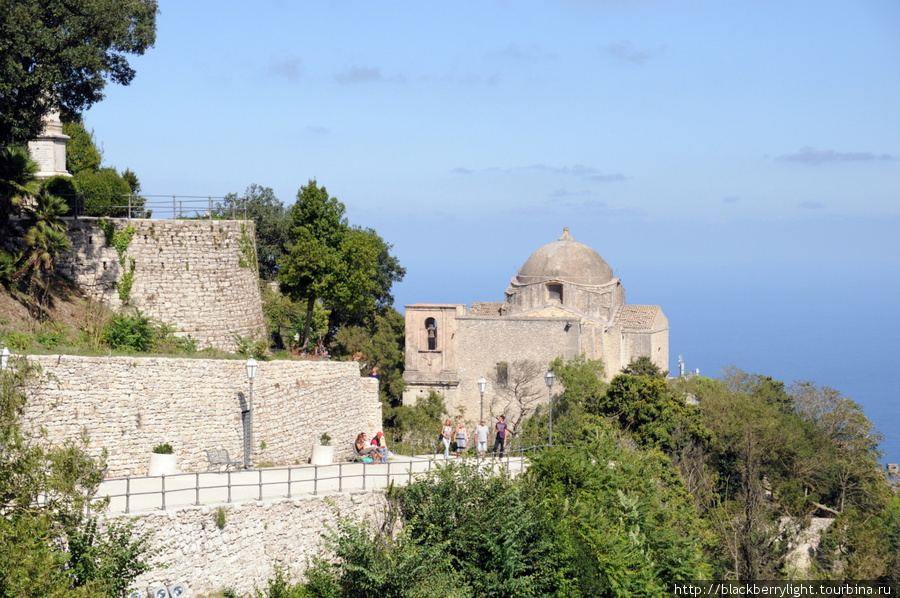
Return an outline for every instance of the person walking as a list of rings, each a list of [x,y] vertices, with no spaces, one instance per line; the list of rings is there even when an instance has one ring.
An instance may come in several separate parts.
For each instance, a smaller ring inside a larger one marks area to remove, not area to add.
[[[457,428],[456,439],[456,457],[460,459],[461,453],[465,453],[467,446],[467,431],[465,423],[461,422]]]
[[[447,418],[442,428],[440,436],[441,440],[444,445],[444,454],[445,460],[449,460],[449,456],[451,437],[453,430],[451,420]]]
[[[479,426],[474,429],[474,433],[476,445],[476,451],[482,460],[485,458],[486,451],[488,442],[489,430],[484,419],[482,419]]]
[[[495,433],[494,454],[497,455],[499,447],[499,457],[502,458],[506,440],[507,430],[507,426],[504,415],[500,415],[499,420],[495,425]]]

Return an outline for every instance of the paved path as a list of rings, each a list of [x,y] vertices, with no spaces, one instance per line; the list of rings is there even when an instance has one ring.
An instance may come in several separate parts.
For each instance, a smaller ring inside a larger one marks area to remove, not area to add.
[[[323,466],[310,465],[225,472],[203,472],[177,474],[170,476],[114,478],[103,480],[96,497],[111,497],[107,514],[134,513],[189,506],[276,499],[386,488],[389,484],[405,484],[434,467],[446,462],[442,454],[421,456],[393,456],[388,464],[340,463]],[[527,460],[520,457],[508,457],[501,460],[490,458],[482,462],[483,466],[507,470],[514,476],[527,468]]]

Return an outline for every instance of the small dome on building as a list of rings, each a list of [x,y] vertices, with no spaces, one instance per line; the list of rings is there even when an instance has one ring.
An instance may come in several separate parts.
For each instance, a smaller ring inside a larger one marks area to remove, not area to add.
[[[514,283],[520,285],[527,285],[549,281],[559,281],[585,285],[602,285],[614,279],[612,269],[596,251],[586,245],[574,241],[566,226],[558,241],[545,245],[534,252],[520,269]]]

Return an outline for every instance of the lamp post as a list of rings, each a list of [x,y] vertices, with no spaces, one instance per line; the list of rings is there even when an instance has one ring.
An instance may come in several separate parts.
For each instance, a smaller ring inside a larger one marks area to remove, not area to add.
[[[0,370],[4,370],[7,368],[10,355],[9,349],[5,345],[0,353]]]
[[[481,400],[480,401],[480,420],[484,420],[483,408],[483,404],[484,392],[486,388],[487,381],[482,377],[477,382],[480,393]]]
[[[246,369],[249,380],[250,388],[249,393],[249,402],[248,425],[247,437],[248,447],[245,451],[244,460],[244,467],[248,468],[252,467],[253,463],[252,453],[253,449],[253,381],[257,372],[258,366],[256,360],[251,357],[246,361]]]
[[[552,390],[555,380],[555,376],[551,370],[548,370],[544,377],[548,389],[549,399],[549,444],[552,448],[552,442],[553,420],[552,413],[553,409],[552,400]]]

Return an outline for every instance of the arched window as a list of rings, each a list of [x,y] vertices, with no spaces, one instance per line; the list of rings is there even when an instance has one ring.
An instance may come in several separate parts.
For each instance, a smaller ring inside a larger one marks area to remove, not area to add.
[[[425,320],[425,327],[427,335],[428,343],[428,350],[437,350],[437,331],[436,322],[434,318],[429,318]]]

